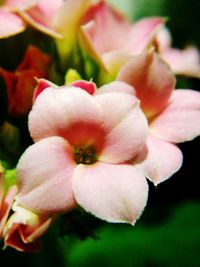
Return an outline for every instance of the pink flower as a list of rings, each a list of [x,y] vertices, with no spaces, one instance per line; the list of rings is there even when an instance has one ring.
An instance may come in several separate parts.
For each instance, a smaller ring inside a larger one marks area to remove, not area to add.
[[[4,238],[4,244],[13,248],[20,251],[36,251],[40,250],[42,244],[39,238],[45,233],[53,221],[53,217],[46,215],[42,215],[36,214],[19,206],[15,203],[12,208],[14,212],[8,220],[4,228],[3,234]]]
[[[21,116],[29,112],[32,105],[33,94],[35,87],[37,83],[35,77],[42,77],[47,78],[48,70],[49,65],[51,60],[49,56],[43,53],[36,47],[30,46],[27,50],[21,63],[14,72],[8,71],[0,68],[0,76],[2,76],[5,82],[8,100],[8,111],[10,115],[16,117]]]
[[[92,0],[70,0],[66,1],[62,0],[51,0],[53,1],[45,0],[4,0],[2,5],[0,7],[0,38],[6,38],[13,35],[17,34],[25,30],[28,24],[36,29],[55,38],[61,39],[65,38],[65,43],[62,39],[63,45],[69,44],[71,50],[71,46],[74,42],[80,20],[87,9],[89,5],[91,5]]]
[[[0,6],[0,38],[6,38],[13,35],[17,34],[25,30],[27,26],[27,22],[32,26],[39,30],[55,37],[61,38],[62,37],[59,33],[54,30],[52,25],[53,23],[53,19],[55,15],[58,11],[63,2],[62,0],[55,0],[51,1],[43,0],[5,0],[3,5]]]
[[[200,56],[199,52],[197,48],[193,46],[188,47],[182,50],[174,48],[171,47],[172,39],[171,41],[171,36],[167,28],[163,28],[163,29],[159,31],[156,37],[156,41],[158,48],[158,50],[161,55],[166,61],[170,66],[175,74],[182,75],[183,75],[200,78]]]
[[[135,57],[122,68],[118,75],[118,80],[126,82],[135,88],[136,96],[140,99],[142,108],[149,122],[149,135],[142,154],[139,155],[137,167],[152,181],[157,184],[165,180],[178,170],[182,164],[182,154],[178,147],[174,144],[186,141],[191,140],[200,134],[200,93],[192,90],[180,89],[174,90],[175,84],[175,79],[168,65],[162,60],[160,56],[152,52],[147,52]]]
[[[0,38],[6,38],[13,35],[17,34],[25,30],[28,24],[29,25],[42,32],[55,38],[60,56],[60,59],[64,62],[61,62],[65,64],[67,58],[72,51],[74,46],[77,42],[78,36],[81,20],[87,10],[91,4],[93,0],[66,0],[68,1],[60,0],[5,0],[3,5],[0,6]]]
[[[5,181],[4,176],[3,169],[0,162],[0,241],[2,238],[2,233],[7,219],[13,202],[15,196],[17,192],[17,188],[16,186],[12,186],[9,188],[7,193],[5,193]]]
[[[99,89],[98,93],[94,96],[79,88],[71,86],[65,86],[57,88],[48,87],[37,97],[29,116],[29,130],[35,143],[26,150],[19,161],[17,168],[17,182],[19,189],[19,194],[16,199],[18,203],[28,209],[41,214],[54,214],[65,213],[79,205],[96,216],[110,222],[128,222],[133,224],[140,215],[146,203],[148,194],[148,186],[145,178],[129,161],[135,157],[144,145],[147,134],[147,121],[139,106],[137,98],[129,93],[133,88],[121,82],[114,82]],[[106,88],[110,88],[113,93],[108,92]],[[124,88],[125,93],[120,92]]]
[[[153,17],[140,20],[133,24],[129,21],[120,13],[104,1],[98,1],[98,3],[89,8],[82,21],[81,32],[82,43],[88,51],[107,72],[112,73],[130,59],[131,55],[136,55],[140,53],[150,45],[154,38],[158,30],[164,22],[164,19],[159,17]]]

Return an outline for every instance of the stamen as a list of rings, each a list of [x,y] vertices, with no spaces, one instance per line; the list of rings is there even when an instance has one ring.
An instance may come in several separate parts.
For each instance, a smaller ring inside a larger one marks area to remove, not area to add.
[[[88,147],[79,147],[75,148],[74,157],[75,160],[77,164],[87,164],[85,165],[94,164],[92,163],[96,162],[96,158],[95,151],[94,147],[90,146]]]

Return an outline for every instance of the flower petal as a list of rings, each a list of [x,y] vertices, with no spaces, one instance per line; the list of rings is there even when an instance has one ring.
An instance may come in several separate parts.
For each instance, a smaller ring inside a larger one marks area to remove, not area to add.
[[[20,33],[21,32],[25,30],[26,26],[22,19],[18,16],[5,10],[1,9],[0,10],[0,39],[9,37]]]
[[[38,1],[42,1],[40,0],[5,0],[4,3],[5,7],[11,9],[14,11],[19,10],[23,10],[28,9],[36,5]]]
[[[137,97],[141,100],[141,106],[143,110],[146,114],[148,118],[154,116],[162,110],[166,106],[168,102],[175,85],[175,79],[171,71],[166,63],[162,60],[160,56],[151,51],[149,52],[140,54],[140,55],[135,57],[126,64],[120,71],[117,78],[119,80],[126,82],[131,85],[135,88]]]
[[[156,40],[155,40],[158,46],[158,48],[159,52],[163,52],[172,46],[172,39],[171,34],[168,28],[164,26],[158,31],[158,32],[156,36]]]
[[[72,86],[80,88],[84,90],[90,94],[93,95],[97,89],[96,84],[92,82],[90,82],[83,80],[77,80],[72,83],[71,84]]]
[[[16,250],[23,252],[39,252],[41,249],[41,240],[37,240],[34,242],[25,244],[21,239],[19,232],[20,227],[21,227],[20,223],[15,223],[15,224],[5,232],[4,242],[6,246],[9,246],[15,249]]]
[[[12,247],[20,251],[38,251],[41,247],[41,243],[38,239],[48,228],[52,222],[54,218],[47,215],[36,214],[19,206],[15,205],[17,203],[14,203],[13,208],[14,213],[10,217],[5,227],[3,232],[4,240],[5,245]]]
[[[83,44],[90,54],[92,56],[105,68],[104,63],[101,57],[103,54],[112,51],[121,49],[125,46],[127,38],[131,29],[131,25],[122,14],[117,11],[112,7],[103,1],[99,1],[97,4],[90,8],[85,16],[81,30],[81,38]]]
[[[100,87],[95,93],[95,95],[99,95],[99,94],[118,92],[125,93],[133,95],[137,94],[136,93],[134,88],[128,84],[124,82],[118,81],[115,81],[111,82]]]
[[[37,19],[33,17],[33,13],[32,15],[28,14],[31,12],[29,11],[19,10],[18,13],[23,19],[25,21],[31,25],[31,26],[40,31],[55,38],[62,39],[63,37],[60,33],[54,30],[50,25],[46,25],[40,21],[37,21]],[[42,18],[43,13],[42,15],[41,13],[38,17]]]
[[[66,59],[70,54],[77,39],[78,32],[81,21],[82,18],[88,8],[91,4],[91,0],[69,0],[67,1],[63,1],[62,5],[56,14],[53,20],[53,27],[56,32],[60,33],[63,37],[61,40],[57,39],[57,46],[59,53],[61,56],[61,60],[66,60]]]
[[[175,73],[178,75],[185,75],[187,76],[200,78],[200,55],[198,49],[194,47],[189,47],[183,50],[182,50],[170,48],[163,51],[162,56],[167,62]]]
[[[71,181],[74,169],[76,165],[73,159],[72,151],[67,141],[59,137],[51,137],[42,140],[29,147],[21,157],[17,166],[17,181],[19,189],[19,193],[17,197],[17,202],[26,208],[37,213],[58,213],[68,211],[76,205],[73,195]]]
[[[150,134],[147,140],[146,145],[143,150],[139,155],[137,161],[140,162],[136,165],[142,173],[151,181],[156,185],[162,182],[171,177],[174,173],[178,171],[182,164],[182,154],[179,148],[173,144],[164,141]]]
[[[100,144],[103,140],[104,135],[103,134],[101,109],[93,97],[83,90],[75,87],[69,87],[65,86],[59,89],[48,88],[41,93],[34,103],[33,109],[30,113],[29,120],[29,127],[31,135],[35,141],[50,136],[61,136],[67,139],[69,143],[73,145],[73,146],[84,145],[88,142],[95,145]]]
[[[174,91],[172,95],[171,100],[169,104],[161,114],[155,118],[150,125],[151,131],[153,134],[167,141],[171,142],[178,143],[191,140],[199,135],[200,135],[200,93],[193,90],[179,89]]]
[[[56,38],[62,38],[62,35],[58,32],[55,31],[53,27],[53,19],[61,6],[64,2],[61,0],[55,0],[51,1],[45,0],[38,0],[32,7],[30,6],[28,10],[25,10],[25,8],[20,8],[20,5],[18,8],[18,12],[22,18],[35,28],[47,34]]]
[[[103,54],[101,58],[103,66],[106,71],[105,72],[104,70],[105,74],[102,72],[102,73],[99,79],[103,83],[105,79],[103,75],[103,73],[105,76],[107,72],[108,77],[110,80],[115,80],[117,75],[119,71],[122,67],[124,65],[132,58],[132,55],[126,51],[122,49],[122,50],[113,51],[106,53]]]
[[[54,84],[48,80],[47,80],[43,78],[39,78],[41,79],[36,79],[37,83],[38,83],[34,91],[33,98],[33,104],[35,100],[40,94],[42,92],[47,88],[52,87],[52,88],[56,88],[59,87],[55,84]]]
[[[102,153],[100,156],[99,160],[107,162],[114,163],[124,162],[131,159],[138,151],[144,144],[147,136],[148,128],[147,122],[145,117],[139,106],[137,98],[132,95],[126,93],[116,92],[110,93],[107,93],[94,96],[101,107],[103,112],[103,118],[104,126],[106,133],[105,141]]]
[[[105,70],[114,76],[122,65],[127,62],[131,54],[135,55],[142,52],[150,43],[155,36],[158,30],[164,23],[164,18],[156,17],[153,18],[140,20],[132,26],[132,25],[125,17],[103,1],[101,1],[95,6],[89,9],[85,17],[85,24],[82,25],[80,32],[81,40],[86,49],[89,53],[103,68]]]
[[[3,229],[7,219],[13,203],[15,197],[17,193],[17,187],[15,186],[11,186],[8,191],[6,195],[4,200],[3,201],[1,206],[0,207],[0,235],[0,239],[1,241],[2,233]]]
[[[151,18],[145,18],[140,20],[134,24],[133,25],[129,35],[129,41],[128,41],[125,49],[130,52],[134,55],[136,55],[142,52],[153,40],[157,33],[159,29],[163,26],[165,19],[161,17],[153,17]]]
[[[148,193],[148,185],[145,178],[135,167],[128,165],[115,165],[99,162],[92,165],[80,165],[76,168],[73,179],[73,192],[78,203],[86,210],[101,219],[111,222],[125,222],[134,224],[141,214],[146,204]]]

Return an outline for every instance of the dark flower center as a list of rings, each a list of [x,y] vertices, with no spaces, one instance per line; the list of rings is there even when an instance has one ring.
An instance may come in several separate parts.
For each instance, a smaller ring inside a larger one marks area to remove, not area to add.
[[[90,146],[86,147],[79,147],[75,148],[74,154],[74,158],[77,164],[84,164],[89,165],[94,163],[98,160],[96,160],[96,155],[95,150],[93,146]]]

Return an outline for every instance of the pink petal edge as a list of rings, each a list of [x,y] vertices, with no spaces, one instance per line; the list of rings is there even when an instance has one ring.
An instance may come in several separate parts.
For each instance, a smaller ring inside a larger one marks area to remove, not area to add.
[[[179,143],[191,140],[200,135],[200,92],[192,90],[182,89],[176,89],[173,93],[168,105],[152,122],[150,125],[150,129],[153,134],[164,140],[175,143]]]
[[[60,137],[54,137],[44,138],[28,148],[21,157],[17,166],[17,182],[19,189],[19,193],[16,199],[19,204],[32,211],[38,213],[49,214],[65,212],[75,207],[76,205],[73,195],[71,181],[76,164],[74,162],[72,150],[67,141]]]
[[[73,191],[76,199],[80,206],[89,212],[101,219],[111,222],[122,222],[129,223],[133,225],[140,216],[146,204],[148,195],[148,185],[144,176],[134,167],[130,165],[115,165],[99,162],[92,165],[80,165],[76,168],[73,179]]]
[[[151,181],[156,185],[170,178],[173,174],[179,170],[182,164],[183,158],[182,154],[179,148],[175,145],[164,141],[150,134],[147,140],[146,145],[141,152],[137,158],[137,162],[133,162],[142,173]]]

